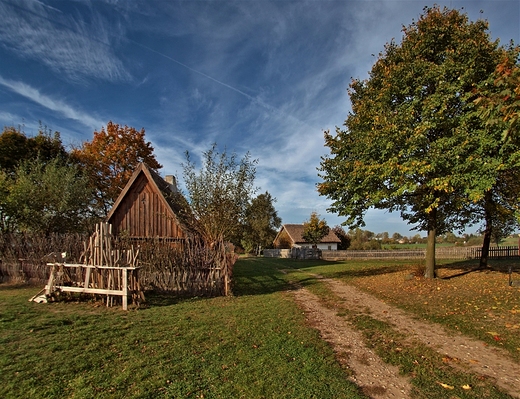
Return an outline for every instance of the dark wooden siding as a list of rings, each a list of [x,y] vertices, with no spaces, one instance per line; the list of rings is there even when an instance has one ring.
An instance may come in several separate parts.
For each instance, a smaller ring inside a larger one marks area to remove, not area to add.
[[[117,234],[124,232],[131,237],[146,238],[156,237],[163,238],[184,238],[183,231],[177,223],[170,207],[165,203],[164,198],[160,193],[156,192],[144,174],[140,174],[108,222],[113,225],[114,231]]]

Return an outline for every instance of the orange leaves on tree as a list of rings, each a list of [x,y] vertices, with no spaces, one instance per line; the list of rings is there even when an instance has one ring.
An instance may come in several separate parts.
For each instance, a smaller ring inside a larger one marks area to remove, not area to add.
[[[105,128],[95,132],[92,142],[84,142],[82,146],[72,151],[72,155],[85,170],[96,192],[96,206],[102,215],[107,213],[110,207],[126,184],[139,163],[144,162],[152,169],[156,170],[162,167],[156,160],[151,143],[146,141],[144,127],[139,131],[132,127],[119,125],[110,121]]]

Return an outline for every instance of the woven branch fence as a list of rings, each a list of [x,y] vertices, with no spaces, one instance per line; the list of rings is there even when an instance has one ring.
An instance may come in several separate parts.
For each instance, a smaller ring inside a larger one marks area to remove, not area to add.
[[[231,294],[232,269],[236,259],[233,249],[220,242],[210,247],[199,240],[189,239],[181,243],[175,243],[153,239],[133,241],[129,244],[139,247],[139,278],[142,289],[159,291],[184,296],[214,296]],[[0,282],[44,284],[48,281],[50,271],[47,263],[53,261],[53,254],[67,253],[67,263],[83,263],[81,256],[85,249],[84,243],[90,239],[88,235],[44,235],[25,233],[23,234],[0,234]],[[115,250],[129,247],[128,239],[116,239],[112,245]]]

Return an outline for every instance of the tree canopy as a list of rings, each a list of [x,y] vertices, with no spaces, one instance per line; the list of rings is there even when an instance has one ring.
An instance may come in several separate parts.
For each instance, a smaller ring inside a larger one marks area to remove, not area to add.
[[[145,140],[145,128],[138,131],[134,128],[126,125],[122,126],[109,121],[106,127],[94,132],[92,141],[84,142],[80,148],[73,149],[72,154],[73,159],[83,168],[90,181],[95,193],[94,208],[100,217],[105,216],[125,186],[134,171],[141,162],[146,163],[148,167],[156,171],[162,167],[156,159],[152,145]]]
[[[4,127],[4,129],[0,135],[0,169],[7,173],[13,173],[16,168],[23,162],[27,160],[34,160],[37,158],[44,162],[59,158],[64,161],[68,159],[68,154],[62,143],[59,131],[52,133],[47,127],[40,124],[37,136],[32,137],[28,137],[20,127],[16,128],[12,126],[8,127]]]
[[[324,219],[320,219],[320,215],[315,211],[311,213],[309,220],[308,220],[303,223],[304,228],[303,229],[302,238],[314,246],[321,242],[321,241],[329,232],[329,227]]]
[[[493,75],[480,88],[478,92],[480,96],[474,101],[481,106],[480,113],[487,125],[501,125],[503,128],[503,134],[502,141],[515,140],[520,140],[520,127],[519,123],[520,113],[520,67],[519,63],[520,47],[512,47],[503,57],[501,61],[497,66]]]
[[[18,166],[12,176],[8,175],[4,172],[0,171],[0,212],[1,222],[0,227],[3,232],[22,231],[40,232],[44,234],[57,233],[79,232],[84,231],[90,215],[89,208],[91,197],[87,181],[81,174],[76,167],[64,164],[58,157],[46,162],[40,159],[25,161]]]
[[[267,191],[252,200],[246,211],[244,230],[242,240],[242,245],[247,252],[254,252],[258,253],[262,248],[268,248],[272,246],[277,233],[277,229],[281,226],[281,219],[278,215],[274,205],[275,199]]]
[[[342,226],[336,225],[331,229],[340,240],[340,244],[338,244],[338,250],[346,250],[350,247],[351,243],[351,240],[349,236]]]
[[[256,160],[252,160],[249,153],[245,154],[240,160],[235,153],[228,155],[226,151],[219,153],[215,144],[208,151],[203,152],[203,162],[199,171],[197,165],[192,161],[189,152],[186,152],[186,162],[183,166],[183,174],[189,202],[192,210],[200,226],[201,232],[209,243],[224,241],[235,241],[240,235],[246,219],[246,213],[255,190],[254,183],[256,172]]]
[[[489,129],[476,114],[475,89],[492,74],[505,51],[498,43],[490,41],[487,22],[480,20],[471,23],[464,13],[436,6],[427,8],[419,20],[404,28],[402,44],[388,43],[365,80],[353,79],[349,91],[352,108],[344,124],[344,131],[337,127],[335,135],[325,132],[325,142],[331,153],[323,158],[319,170],[323,182],[318,184],[318,191],[333,201],[329,210],[347,218],[345,223],[352,227],[363,226],[364,213],[371,207],[400,212],[402,218],[418,229],[428,231],[428,240],[425,277],[435,277],[435,235],[462,228],[475,221],[474,207],[496,183],[503,159],[496,158],[497,129]]]

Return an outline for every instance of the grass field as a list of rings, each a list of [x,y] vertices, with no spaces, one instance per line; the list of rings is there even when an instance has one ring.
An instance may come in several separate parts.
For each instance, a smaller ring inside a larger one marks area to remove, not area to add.
[[[305,325],[304,315],[290,299],[288,278],[297,278],[331,306],[337,306],[334,296],[312,274],[316,273],[349,282],[411,312],[507,350],[520,362],[520,304],[518,287],[508,287],[504,263],[494,263],[495,271],[465,273],[475,265],[468,263],[450,263],[440,267],[439,274],[447,279],[425,280],[411,275],[421,269],[421,264],[399,261],[344,262],[298,261],[279,259],[250,258],[239,260],[235,268],[234,298],[214,298],[176,299],[158,295],[148,295],[148,307],[125,312],[117,308],[107,308],[93,302],[36,304],[27,300],[41,288],[0,284],[0,398],[93,398],[157,398],[364,398],[363,394],[347,380],[348,371],[343,369],[328,345],[320,339],[318,333]],[[359,317],[345,311],[344,316],[350,318],[354,326],[365,333],[368,342],[385,360],[399,366],[403,374],[412,376],[417,398],[454,398],[453,394],[439,387],[438,380],[455,385],[469,382],[475,388],[464,397],[507,398],[488,382],[453,370],[426,348],[400,346],[400,336],[389,326],[368,317]],[[298,269],[299,273],[283,274],[279,269]],[[416,362],[421,356],[429,361]]]
[[[520,363],[520,288],[508,286],[508,271],[509,262],[513,262],[513,278],[520,281],[520,262],[516,260],[490,260],[490,269],[479,271],[471,271],[478,267],[478,260],[452,262],[445,260],[437,261],[439,278],[430,280],[417,276],[422,274],[422,264],[416,261],[382,260],[371,261],[319,262],[314,265],[304,266],[301,270],[348,282],[420,317],[441,324],[455,331],[460,331],[467,335],[482,340],[488,344],[506,349]]]
[[[234,398],[363,398],[355,386],[346,380],[344,372],[335,360],[332,350],[319,337],[316,331],[305,327],[303,315],[287,297],[284,276],[271,265],[258,269],[251,263],[241,261],[237,264],[235,296],[230,298],[193,299],[177,300],[160,296],[149,296],[147,308],[125,312],[118,308],[108,308],[92,303],[63,303],[35,304],[27,300],[41,288],[0,284],[0,398],[9,398]]]

